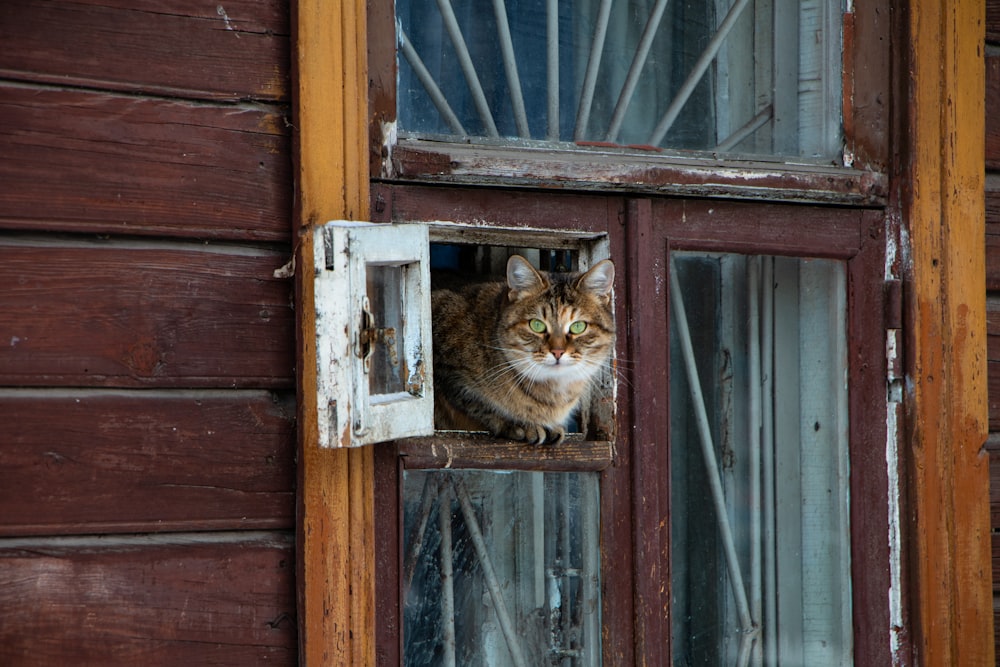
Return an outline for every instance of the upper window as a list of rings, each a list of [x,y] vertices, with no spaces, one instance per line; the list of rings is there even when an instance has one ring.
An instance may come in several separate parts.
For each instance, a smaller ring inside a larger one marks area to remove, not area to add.
[[[590,145],[803,158],[839,163],[842,149],[842,0],[525,0],[397,0],[396,7],[399,51],[398,128],[401,135],[463,142],[560,148]]]

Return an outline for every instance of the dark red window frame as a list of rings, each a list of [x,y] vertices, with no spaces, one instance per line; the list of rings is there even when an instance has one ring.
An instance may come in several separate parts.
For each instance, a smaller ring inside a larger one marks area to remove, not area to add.
[[[846,261],[848,277],[849,386],[851,479],[850,484],[855,661],[859,664],[891,663],[888,609],[888,485],[886,469],[886,375],[883,283],[886,223],[882,210],[826,206],[559,193],[385,184],[373,188],[373,198],[384,220],[407,221],[444,219],[472,225],[487,220],[500,227],[583,231],[607,235],[612,259],[624,268],[616,283],[619,358],[627,381],[619,384],[613,462],[601,470],[603,641],[605,664],[669,664],[669,449],[668,258],[670,250],[710,250],[740,253],[832,258]],[[399,664],[401,631],[398,577],[401,550],[399,488],[406,453],[413,443],[376,445],[376,547],[378,564],[379,652],[387,666]],[[539,469],[553,469],[551,462],[539,460]]]

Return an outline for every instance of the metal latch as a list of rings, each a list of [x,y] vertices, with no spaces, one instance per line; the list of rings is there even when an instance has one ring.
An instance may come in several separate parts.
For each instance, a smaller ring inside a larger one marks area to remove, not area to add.
[[[377,343],[382,343],[386,347],[391,365],[396,368],[399,364],[399,360],[397,351],[396,328],[392,327],[384,328],[376,328],[374,315],[371,311],[370,300],[366,295],[362,301],[362,325],[359,333],[358,354],[363,360],[365,374],[371,371],[371,358]]]

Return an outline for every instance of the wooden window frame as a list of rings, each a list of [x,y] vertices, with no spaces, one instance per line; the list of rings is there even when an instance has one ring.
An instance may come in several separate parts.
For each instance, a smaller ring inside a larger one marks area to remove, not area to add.
[[[404,468],[471,468],[504,466],[535,470],[587,469],[601,471],[602,564],[615,563],[616,576],[603,576],[604,664],[669,664],[669,529],[662,519],[669,514],[669,423],[665,406],[658,418],[645,409],[633,409],[635,395],[668,397],[668,309],[664,291],[670,250],[698,250],[829,258],[844,261],[848,269],[849,333],[852,567],[858,582],[854,596],[855,652],[856,664],[891,664],[887,602],[883,592],[889,589],[889,514],[885,451],[887,404],[869,397],[885,396],[884,303],[885,234],[891,228],[881,210],[782,203],[771,204],[695,199],[651,198],[488,189],[482,192],[403,183],[375,185],[372,196],[385,221],[442,217],[471,225],[486,219],[497,225],[551,226],[555,233],[568,223],[585,232],[607,234],[612,259],[624,269],[616,287],[618,357],[642,362],[623,366],[627,382],[618,393],[617,436],[610,447],[611,461],[604,462],[593,448],[537,456],[533,448],[507,444],[490,454],[474,451],[484,444],[464,438],[416,439],[377,447],[376,536],[379,564],[377,642],[387,666],[401,664],[401,594],[396,583],[401,553],[399,491]],[[567,223],[545,213],[553,209],[565,213]],[[649,307],[659,294],[663,308]],[[438,445],[438,454],[430,454],[431,441]],[[623,543],[631,546],[623,559]],[[490,448],[502,444],[488,439]]]
[[[854,204],[884,210],[890,235],[899,233],[897,270],[903,280],[904,369],[910,386],[904,396],[905,427],[900,432],[899,492],[903,570],[903,627],[893,628],[894,664],[993,664],[991,579],[981,573],[990,569],[987,459],[982,450],[987,428],[982,160],[984,111],[982,3],[976,0],[856,3],[845,21],[844,124],[857,175],[882,174],[875,198],[856,197]],[[292,3],[294,42],[297,265],[311,256],[310,227],[329,219],[365,219],[388,208],[383,195],[371,196],[370,183],[383,180],[382,165],[389,152],[378,132],[369,133],[369,120],[378,128],[395,117],[393,43],[392,13],[383,2],[300,0]],[[375,621],[375,575],[385,563],[376,561],[374,491],[382,482],[375,477],[375,458],[389,454],[387,449],[321,450],[315,440],[315,376],[310,280],[296,272],[298,332],[299,491],[297,569],[301,663],[371,665],[384,658],[375,631],[393,632]],[[824,175],[778,174],[757,191],[740,189],[726,170],[711,165],[705,170],[664,172],[664,181],[676,179],[679,194],[718,197],[752,197],[790,201],[839,201],[872,185],[823,186]],[[577,184],[529,176],[516,182],[519,187],[545,186],[573,190]],[[428,170],[412,182],[442,183]],[[611,498],[617,506],[628,506],[628,498]],[[663,251],[640,244],[636,251]],[[672,192],[666,183],[654,192]]]
[[[885,206],[890,196],[886,167],[890,164],[889,141],[889,110],[881,97],[889,90],[890,58],[888,31],[889,1],[854,3],[852,11],[843,15],[843,125],[846,139],[843,154],[847,166],[808,164],[801,160],[756,156],[748,159],[713,157],[680,151],[644,151],[625,147],[583,148],[579,150],[473,145],[457,142],[399,139],[396,129],[396,24],[392,2],[369,0],[368,51],[371,84],[369,150],[372,181],[387,181],[626,192],[636,194],[753,198],[774,201],[808,201],[863,206]]]

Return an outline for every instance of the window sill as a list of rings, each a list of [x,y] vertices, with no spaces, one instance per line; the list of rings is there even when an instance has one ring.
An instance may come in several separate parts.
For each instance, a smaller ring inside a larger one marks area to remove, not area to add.
[[[495,146],[467,144],[406,137],[398,139],[383,167],[383,178],[433,183],[558,188],[692,196],[823,203],[881,207],[886,205],[888,196],[887,178],[883,173],[829,165],[749,159],[724,159],[704,154],[693,157],[622,147],[586,147],[557,151],[537,146]]]
[[[565,440],[557,445],[528,445],[522,442],[498,439],[487,434],[455,431],[439,431],[436,436],[398,439],[396,443],[406,469],[484,469],[529,470],[556,472],[601,471],[614,463],[614,447],[612,442],[586,440],[579,434],[568,435]]]

